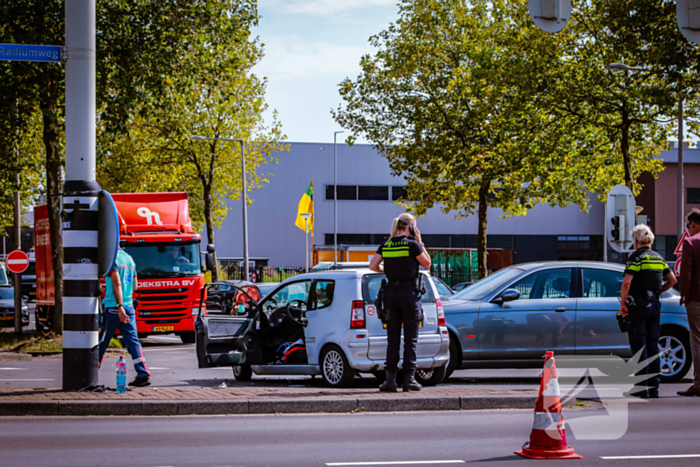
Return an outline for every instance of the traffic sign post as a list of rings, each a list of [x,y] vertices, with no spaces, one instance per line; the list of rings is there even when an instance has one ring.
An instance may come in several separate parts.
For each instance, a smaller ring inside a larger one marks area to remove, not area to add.
[[[10,252],[6,259],[6,262],[8,270],[13,273],[15,297],[14,298],[14,325],[16,333],[21,334],[22,330],[22,318],[21,314],[22,304],[21,274],[26,271],[29,265],[29,259],[26,253],[20,250],[15,250]]]

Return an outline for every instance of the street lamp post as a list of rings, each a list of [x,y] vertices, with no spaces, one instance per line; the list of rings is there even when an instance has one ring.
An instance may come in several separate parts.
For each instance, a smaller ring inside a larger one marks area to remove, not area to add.
[[[334,269],[337,269],[338,256],[337,235],[337,135],[345,131],[335,131],[334,134]]]
[[[683,90],[683,77],[681,73],[679,81],[678,100],[678,149],[677,147],[678,161],[677,194],[677,233],[679,239],[685,231],[684,212],[684,172],[683,149],[683,123],[684,117]],[[649,69],[637,67],[632,67],[624,64],[616,63],[612,63],[605,66],[606,70],[621,71],[631,71],[640,72],[657,73],[657,71]]]
[[[211,141],[234,142],[239,142],[241,147],[242,189],[242,216],[243,238],[243,280],[249,280],[248,273],[249,269],[248,268],[249,257],[248,252],[248,245],[247,210],[247,195],[246,170],[244,148],[244,139],[214,138],[198,136],[193,136],[188,139],[196,141],[203,141],[207,140]]]
[[[312,213],[306,212],[300,214],[303,219],[304,219],[305,223],[305,254],[306,268],[305,272],[308,273],[309,271],[309,259],[308,236],[308,220],[312,215]]]

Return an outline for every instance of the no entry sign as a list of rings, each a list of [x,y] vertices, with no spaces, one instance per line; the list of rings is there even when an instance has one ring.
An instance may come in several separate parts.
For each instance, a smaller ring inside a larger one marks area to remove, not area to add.
[[[29,259],[26,253],[20,250],[14,250],[8,254],[6,261],[7,267],[12,273],[19,274],[23,273],[28,268],[29,264]]]

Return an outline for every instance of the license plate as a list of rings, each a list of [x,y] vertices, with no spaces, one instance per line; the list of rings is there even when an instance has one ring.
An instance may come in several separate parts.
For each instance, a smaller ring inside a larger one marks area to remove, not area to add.
[[[157,326],[152,328],[152,332],[159,332],[172,331],[174,330],[174,326]]]

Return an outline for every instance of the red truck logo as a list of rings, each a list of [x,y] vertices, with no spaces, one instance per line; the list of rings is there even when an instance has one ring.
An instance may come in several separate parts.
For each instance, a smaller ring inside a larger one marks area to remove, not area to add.
[[[137,210],[137,214],[141,217],[145,217],[147,221],[147,225],[153,225],[154,221],[158,225],[164,225],[160,218],[159,214],[150,210],[149,208],[145,207],[139,207]]]

